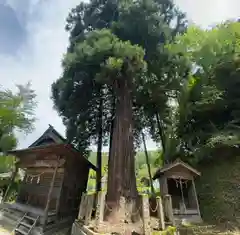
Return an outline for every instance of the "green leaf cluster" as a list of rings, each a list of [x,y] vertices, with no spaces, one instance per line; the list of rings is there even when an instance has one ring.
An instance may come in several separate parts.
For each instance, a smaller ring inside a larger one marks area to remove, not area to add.
[[[88,73],[96,76],[92,78],[100,82],[104,82],[112,84],[116,78],[123,78],[134,75],[139,71],[144,70],[146,65],[143,59],[144,55],[144,50],[136,45],[133,45],[128,41],[123,42],[109,30],[104,29],[102,30],[96,30],[88,34],[83,42],[76,45],[74,49],[73,53],[68,53],[63,62],[63,64],[66,69],[71,68],[75,66],[82,72]]]
[[[18,85],[18,91],[15,95],[11,90],[1,90],[0,93],[0,151],[5,152],[15,147],[16,147],[17,141],[14,131],[23,131],[27,133],[33,129],[33,124],[35,119],[34,116],[34,108],[36,107],[35,96],[35,92],[31,89],[31,85],[29,82],[26,86]]]
[[[0,173],[11,171],[13,167],[15,162],[14,158],[10,156],[6,156],[6,152],[13,149],[17,146],[17,142],[16,131],[21,131],[27,133],[33,130],[35,118],[34,115],[34,110],[36,106],[35,96],[36,97],[34,92],[31,88],[31,84],[29,83],[25,85],[17,85],[18,91],[15,93],[10,90],[6,90],[2,89],[0,91],[0,155]]]
[[[179,53],[191,62],[193,69],[191,74],[182,89],[178,97],[174,119],[176,134],[179,144],[178,154],[183,158],[192,162],[198,162],[202,160],[210,159],[218,154],[219,148],[223,151],[238,148],[239,144],[239,111],[239,94],[237,90],[239,85],[239,78],[240,26],[240,22],[226,22],[208,30],[204,30],[195,26],[189,27],[188,31],[183,35],[178,37],[175,42],[166,47],[173,53]]]

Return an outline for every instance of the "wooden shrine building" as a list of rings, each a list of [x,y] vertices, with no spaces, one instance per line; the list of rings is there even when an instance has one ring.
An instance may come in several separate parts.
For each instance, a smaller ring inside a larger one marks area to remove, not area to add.
[[[174,219],[184,219],[193,222],[201,222],[201,217],[197,195],[194,181],[196,177],[202,175],[198,171],[189,165],[185,163],[179,159],[170,164],[168,164],[161,168],[157,170],[153,178],[153,180],[159,179],[160,189],[161,195],[165,198],[170,197],[171,203],[170,202],[172,213]],[[169,204],[164,206],[166,210]]]
[[[77,216],[81,198],[81,194],[86,191],[89,171],[90,167],[96,171],[96,167],[85,158],[71,145],[66,143],[66,141],[51,125],[38,140],[34,142],[31,146],[25,149],[11,151],[8,153],[17,157],[16,169],[23,169],[25,173],[24,179],[21,183],[17,198],[15,202],[10,204],[4,203],[2,207],[6,213],[18,215],[21,219],[15,226],[15,232],[20,234],[27,235],[36,232],[41,234],[58,227],[62,224],[72,223]]]

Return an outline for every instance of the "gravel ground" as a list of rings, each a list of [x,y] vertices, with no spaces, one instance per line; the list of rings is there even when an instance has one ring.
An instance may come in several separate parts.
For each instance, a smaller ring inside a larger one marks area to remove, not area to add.
[[[0,227],[0,235],[10,235],[11,233],[12,232],[2,227]]]

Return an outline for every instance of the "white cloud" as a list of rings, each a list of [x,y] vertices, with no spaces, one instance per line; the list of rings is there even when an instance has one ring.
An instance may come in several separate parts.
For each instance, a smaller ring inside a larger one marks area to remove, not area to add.
[[[33,89],[37,91],[38,107],[36,111],[36,115],[38,119],[36,123],[36,130],[31,134],[27,136],[20,135],[20,147],[26,147],[38,137],[48,126],[48,124],[52,124],[60,133],[64,135],[65,129],[61,120],[53,109],[53,104],[50,98],[50,91],[52,82],[60,76],[61,72],[61,68],[60,64],[62,55],[66,50],[68,42],[68,36],[64,29],[65,19],[70,9],[80,2],[77,0],[58,0],[57,2],[48,0],[37,6],[36,12],[40,12],[42,16],[39,21],[29,19],[27,27],[29,34],[28,41],[25,47],[20,50],[16,58],[7,57],[0,57],[0,81],[1,85],[7,88],[14,88],[16,83],[22,84],[32,80]],[[188,13],[189,18],[198,24],[204,26],[230,18],[234,18],[239,17],[239,5],[238,0],[176,0],[179,7]],[[29,5],[29,11],[33,12],[33,7],[36,2],[35,0]],[[148,145],[149,149],[155,148],[155,144],[149,140]],[[20,0],[11,0],[13,6],[17,8],[17,2]]]
[[[45,131],[49,124],[52,124],[63,136],[65,131],[61,120],[53,109],[53,104],[50,98],[51,83],[60,76],[61,72],[61,66],[60,66],[62,55],[65,51],[68,43],[68,34],[64,31],[65,19],[70,9],[75,6],[78,2],[77,0],[66,1],[64,0],[59,0],[57,5],[53,0],[50,4],[43,4],[41,9],[37,9],[42,12],[42,20],[38,22],[29,22],[27,26],[29,34],[28,42],[26,46],[19,51],[18,56],[14,58],[10,57],[0,57],[0,81],[2,86],[6,88],[14,88],[16,84],[23,84],[29,81],[32,81],[33,88],[37,94],[38,106],[36,112],[37,119],[35,132],[27,136],[20,134],[20,147],[26,147]]]
[[[181,9],[187,13],[188,18],[194,22],[195,23],[202,26],[203,27],[207,27],[217,23],[219,23],[226,20],[227,19],[231,19],[240,18],[240,12],[239,10],[240,4],[239,0],[175,0],[176,3],[179,7]]]

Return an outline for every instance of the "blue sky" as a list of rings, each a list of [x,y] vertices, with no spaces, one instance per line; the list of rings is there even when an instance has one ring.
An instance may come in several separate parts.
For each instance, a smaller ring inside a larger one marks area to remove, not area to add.
[[[53,109],[53,104],[50,98],[50,87],[53,81],[57,79],[61,73],[61,67],[60,65],[62,56],[66,49],[68,42],[68,36],[64,29],[65,19],[70,9],[80,1],[74,0],[0,0],[0,84],[5,88],[15,89],[15,84],[23,84],[32,80],[33,89],[36,90],[38,105],[36,112],[37,119],[35,131],[31,134],[27,136],[19,133],[19,147],[26,147],[38,137],[51,124],[62,134],[64,135],[65,130],[61,120]],[[203,27],[207,27],[225,20],[233,18],[240,18],[240,0],[174,0],[180,9],[186,12],[189,20]],[[149,139],[148,144],[148,149],[153,149],[157,146]]]

